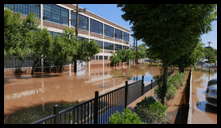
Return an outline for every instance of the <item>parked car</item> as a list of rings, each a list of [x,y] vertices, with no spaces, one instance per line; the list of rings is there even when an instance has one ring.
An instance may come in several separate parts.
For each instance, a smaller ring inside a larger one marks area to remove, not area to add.
[[[208,86],[215,85],[213,84],[217,84],[217,79],[213,79],[208,82]]]
[[[208,104],[213,106],[217,107],[217,82],[213,82],[216,80],[210,80],[208,83],[208,84],[206,92],[206,99]]]

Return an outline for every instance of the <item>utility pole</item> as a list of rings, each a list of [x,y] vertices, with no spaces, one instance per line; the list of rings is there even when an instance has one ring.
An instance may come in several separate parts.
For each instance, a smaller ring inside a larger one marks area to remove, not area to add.
[[[75,29],[76,39],[78,36],[78,30],[79,16],[79,12],[84,12],[87,10],[85,9],[80,9],[78,4],[76,4],[76,10],[75,8],[76,16],[76,20]],[[74,71],[76,74],[77,70],[77,60],[74,60]]]

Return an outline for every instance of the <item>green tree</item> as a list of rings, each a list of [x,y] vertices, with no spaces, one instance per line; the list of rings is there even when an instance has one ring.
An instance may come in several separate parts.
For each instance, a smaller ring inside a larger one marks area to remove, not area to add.
[[[30,49],[30,45],[29,41],[31,41],[30,34],[30,32],[36,31],[39,29],[37,28],[39,21],[33,14],[28,15],[26,18],[22,19],[20,15],[20,14],[12,12],[12,11],[6,8],[5,10],[4,8],[4,55],[12,56],[17,56],[21,59],[26,56],[30,54],[32,50]]]
[[[41,60],[42,58],[44,62],[44,66],[50,66],[51,64],[50,58],[52,58],[52,56],[51,56],[53,51],[52,47],[52,43],[53,41],[51,36],[48,32],[47,29],[40,29],[40,30],[29,33],[29,36],[28,36],[30,40],[28,40],[26,41],[30,43],[30,47],[32,51],[31,54],[32,57],[34,62],[32,67],[32,73],[39,70],[39,68],[34,68],[36,67],[40,67],[41,65]]]
[[[89,61],[91,57],[98,53],[99,53],[100,49],[96,42],[92,40],[93,41],[84,40],[80,40],[78,41],[77,56],[78,54],[77,58],[78,60]]]
[[[96,42],[95,41],[81,40],[80,40],[76,38],[74,30],[69,28],[66,28],[64,34],[64,41],[67,42],[68,46],[67,44],[66,50],[68,51],[67,56],[69,56],[70,59],[73,63],[74,61],[74,70],[76,73],[77,69],[77,60],[89,61],[91,57],[98,53],[100,49]]]
[[[147,55],[146,51],[147,52],[146,48],[147,49],[145,44],[142,44],[138,46],[138,50],[137,53],[136,52],[134,53],[138,55],[137,56],[138,59],[145,58]],[[136,56],[136,55],[135,55],[135,56]]]
[[[207,59],[208,63],[215,63],[217,59],[217,50],[212,48],[213,47],[205,47],[204,50],[205,57],[203,58]]]
[[[186,67],[193,66],[198,62],[204,57],[204,52],[203,43],[197,43],[197,45],[194,49],[194,50],[190,52],[183,55],[179,58],[173,62],[173,65],[175,65],[179,67],[179,71],[182,72],[184,72],[184,70]]]
[[[163,85],[161,86],[164,93],[161,98],[161,102],[164,103],[165,95],[167,88],[168,67],[176,60],[187,53],[188,53],[195,48],[199,39],[201,34],[205,33],[211,30],[211,26],[210,23],[215,19],[216,13],[216,5],[210,4],[202,4],[198,5],[192,4],[179,4],[175,5],[169,4],[121,4],[117,6],[121,8],[124,13],[122,17],[126,20],[133,24],[132,29],[134,31],[134,35],[138,40],[142,40],[146,43],[149,48],[150,52],[157,56],[161,60],[163,64]]]
[[[119,50],[118,49],[117,54],[119,57],[122,63],[123,62],[130,62],[128,61],[135,58],[135,53],[130,49],[121,49],[123,50]]]
[[[121,60],[119,56],[115,53],[111,56],[110,61],[111,59],[111,66],[115,66],[120,63]]]

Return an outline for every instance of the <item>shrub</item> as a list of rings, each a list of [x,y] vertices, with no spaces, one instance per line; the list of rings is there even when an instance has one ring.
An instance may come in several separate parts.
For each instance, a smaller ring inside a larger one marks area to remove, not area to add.
[[[133,112],[129,109],[125,109],[124,112],[117,112],[112,115],[109,119],[109,123],[112,124],[141,124],[143,123],[138,115],[134,112]]]
[[[174,85],[175,82],[172,80],[168,80],[167,85],[166,95],[164,96],[166,96],[166,100],[168,100],[174,97],[176,93],[177,90],[175,86],[174,87],[175,83]],[[155,89],[155,93],[159,98],[162,94],[162,92],[160,87],[158,87]],[[162,84],[161,82],[160,84]]]
[[[170,84],[176,87],[177,89],[182,86],[183,79],[184,75],[183,73],[177,73],[174,75],[169,77],[168,80],[168,84]]]
[[[176,93],[177,90],[176,87],[175,88],[172,84],[168,84],[168,86],[166,96],[166,100],[168,100],[174,97]]]
[[[164,123],[165,121],[165,114],[167,107],[154,99],[153,97],[145,97],[145,99],[139,103],[137,105],[135,108],[135,112],[139,115],[143,122],[148,123]]]

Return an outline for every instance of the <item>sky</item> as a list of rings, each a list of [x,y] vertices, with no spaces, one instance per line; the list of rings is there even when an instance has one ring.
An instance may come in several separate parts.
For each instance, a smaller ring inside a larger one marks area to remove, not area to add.
[[[86,8],[86,10],[90,11],[96,14],[97,15],[102,17],[108,20],[125,28],[131,30],[131,26],[133,26],[127,21],[126,21],[122,18],[122,14],[125,13],[119,8],[118,8],[116,4],[79,4],[80,7],[85,8]],[[217,21],[214,21],[211,23],[212,27],[212,31],[211,31],[207,33],[202,35],[201,37],[202,41],[205,45],[206,46],[208,46],[208,41],[210,41],[212,42],[211,45],[213,48],[217,49]],[[131,45],[133,43],[133,39],[131,38],[130,37],[130,41]],[[138,45],[142,43],[140,40],[138,43]],[[132,35],[132,30],[131,33]]]

